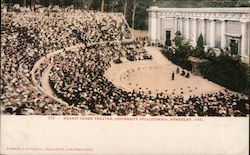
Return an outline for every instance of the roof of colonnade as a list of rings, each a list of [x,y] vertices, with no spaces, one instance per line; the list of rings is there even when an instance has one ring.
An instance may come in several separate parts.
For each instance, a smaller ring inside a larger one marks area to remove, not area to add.
[[[156,6],[151,6],[147,11],[151,14],[155,16],[155,12],[158,16],[162,16],[162,17],[166,16],[175,17],[196,18],[200,18],[211,19],[216,20],[216,19],[220,20],[222,19],[226,20],[235,21],[249,22],[250,20],[250,7],[232,8],[160,8]]]
[[[146,11],[153,12],[183,12],[192,12],[209,13],[213,12],[222,13],[246,13],[250,14],[250,7],[242,7],[226,8],[209,8],[211,7],[205,8],[160,8],[156,6],[152,6]]]

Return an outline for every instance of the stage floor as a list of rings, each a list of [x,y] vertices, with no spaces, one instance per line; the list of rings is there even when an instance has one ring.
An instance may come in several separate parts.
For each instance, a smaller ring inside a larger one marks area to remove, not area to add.
[[[139,91],[143,91],[147,93],[150,91],[154,95],[161,92],[167,95],[182,95],[186,98],[190,95],[199,95],[205,93],[215,92],[217,91],[224,90],[225,88],[208,80],[201,77],[190,74],[190,78],[185,78],[185,77],[175,73],[175,77],[172,81],[172,73],[175,72],[178,66],[171,62],[160,53],[160,48],[152,47],[146,47],[146,50],[153,56],[153,60],[147,60],[128,62],[130,61],[124,62],[121,64],[112,64],[111,68],[108,69],[105,73],[105,77],[111,81],[117,86],[125,90],[130,91],[134,90]],[[179,67],[180,72],[183,70]],[[185,70],[186,74],[188,72]]]

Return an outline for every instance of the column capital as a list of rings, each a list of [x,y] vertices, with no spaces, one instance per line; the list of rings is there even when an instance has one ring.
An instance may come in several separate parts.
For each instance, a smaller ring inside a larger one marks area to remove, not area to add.
[[[155,18],[157,17],[156,12],[150,12],[149,16],[150,14],[150,17]]]
[[[211,18],[208,19],[211,21],[215,21],[217,19]]]
[[[224,22],[228,20],[224,18],[220,18],[222,19],[219,19],[219,21]]]
[[[248,20],[244,19],[240,19],[240,22],[245,24],[249,22]]]
[[[198,17],[192,16],[191,15],[190,19],[200,19]]]

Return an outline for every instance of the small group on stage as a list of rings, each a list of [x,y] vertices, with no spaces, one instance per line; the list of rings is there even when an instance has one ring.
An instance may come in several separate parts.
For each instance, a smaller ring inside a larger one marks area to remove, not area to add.
[[[187,77],[185,78],[190,78],[190,74],[187,70],[187,72],[184,71],[184,68],[181,72],[180,74],[180,72],[179,67],[177,67],[176,72],[172,72],[172,80],[176,79],[175,78],[175,73],[178,74],[179,74],[182,76]]]

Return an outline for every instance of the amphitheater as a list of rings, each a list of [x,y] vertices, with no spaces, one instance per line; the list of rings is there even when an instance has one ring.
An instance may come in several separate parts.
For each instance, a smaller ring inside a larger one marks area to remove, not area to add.
[[[246,112],[239,109],[234,109],[239,99],[248,101],[245,96],[229,90],[212,82],[190,73],[190,78],[186,78],[176,73],[174,81],[170,77],[177,68],[181,68],[172,63],[161,54],[161,49],[151,44],[149,40],[145,39],[137,39],[136,34],[131,34],[129,27],[123,15],[111,13],[107,14],[88,12],[75,11],[69,12],[60,11],[49,16],[45,13],[17,13],[13,12],[2,14],[5,22],[3,26],[2,58],[4,67],[1,71],[4,78],[1,81],[3,87],[1,101],[2,113],[8,114],[25,115],[101,115],[136,115],[143,116],[147,115],[184,116],[193,116],[197,115],[206,116],[230,116],[234,115],[245,116]],[[219,101],[221,93],[223,97],[227,95],[231,103],[227,106]],[[40,20],[40,16],[45,18],[46,23],[37,30],[36,27],[45,21]],[[122,63],[115,63],[117,56]],[[86,21],[81,21],[82,17],[86,17]],[[48,46],[47,50],[41,46]],[[201,96],[205,103],[198,97]],[[79,74],[85,71],[84,75]],[[150,60],[147,56],[151,56]],[[56,79],[66,80],[61,81]],[[65,33],[61,32],[63,29]]]

